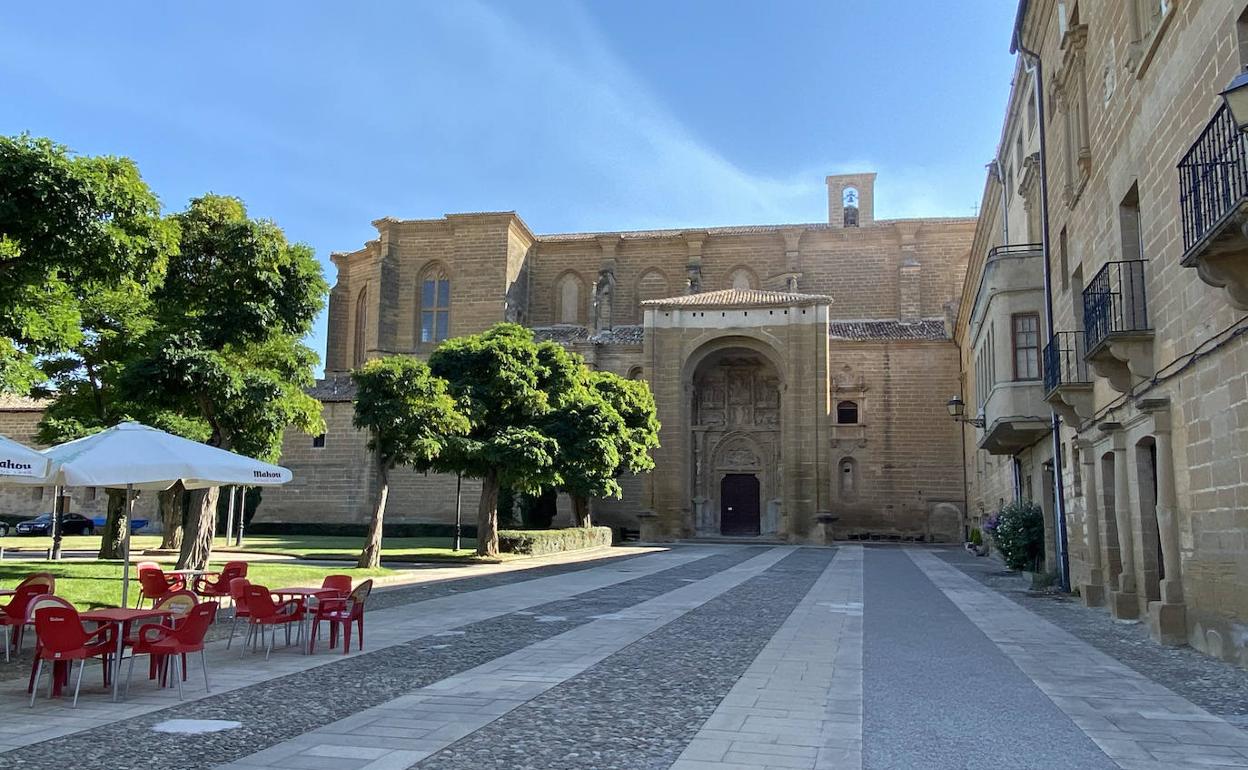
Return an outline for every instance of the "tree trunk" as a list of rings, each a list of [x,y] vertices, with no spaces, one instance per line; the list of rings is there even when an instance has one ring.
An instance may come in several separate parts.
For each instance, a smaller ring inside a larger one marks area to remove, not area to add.
[[[210,558],[216,527],[217,502],[219,494],[219,487],[193,490],[190,497],[188,522],[177,565],[178,569],[205,569]]]
[[[176,550],[180,551],[183,539],[184,497],[185,489],[180,480],[169,489],[158,493],[158,503],[162,524],[162,541],[160,546],[161,550]]]
[[[592,526],[589,500],[587,497],[574,494],[570,496],[575,526],[588,528]]]
[[[482,480],[482,484],[477,521],[477,554],[481,556],[497,557],[499,551],[497,504],[499,489],[499,479],[496,471],[489,471]]]
[[[357,563],[357,568],[376,568],[380,566],[380,561],[383,526],[383,519],[388,497],[388,470],[383,462],[378,461],[377,465],[379,488],[365,544]]]
[[[124,537],[126,529],[129,525],[126,519],[126,490],[109,488],[105,490],[107,495],[106,522],[102,533],[100,548],[98,554],[98,559],[122,559],[124,555]]]

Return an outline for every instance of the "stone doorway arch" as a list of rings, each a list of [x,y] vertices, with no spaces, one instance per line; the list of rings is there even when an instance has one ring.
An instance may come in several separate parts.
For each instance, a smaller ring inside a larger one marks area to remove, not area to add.
[[[779,526],[781,419],[781,377],[770,358],[746,347],[727,347],[714,351],[697,362],[691,381],[690,423],[692,452],[692,491],[695,533],[702,536],[775,534]]]

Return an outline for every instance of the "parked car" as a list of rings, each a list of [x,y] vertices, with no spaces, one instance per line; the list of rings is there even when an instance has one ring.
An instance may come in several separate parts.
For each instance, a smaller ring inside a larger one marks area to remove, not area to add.
[[[51,535],[53,513],[44,513],[34,518],[21,522],[16,525],[16,535]],[[94,533],[94,525],[92,520],[76,513],[65,513],[63,516],[62,535],[90,535]]]

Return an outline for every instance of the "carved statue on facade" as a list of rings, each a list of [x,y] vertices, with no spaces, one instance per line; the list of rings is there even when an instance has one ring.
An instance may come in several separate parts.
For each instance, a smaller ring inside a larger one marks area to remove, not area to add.
[[[614,272],[609,269],[603,269],[600,273],[595,285],[593,303],[594,329],[597,332],[613,329],[613,299],[615,284]]]

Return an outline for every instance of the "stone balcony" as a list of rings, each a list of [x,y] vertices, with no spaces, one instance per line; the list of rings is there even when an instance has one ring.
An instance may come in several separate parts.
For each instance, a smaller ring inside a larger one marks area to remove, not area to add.
[[[1081,331],[1057,332],[1044,349],[1044,399],[1068,424],[1078,425],[1093,414],[1093,383],[1085,360],[1087,348],[1085,334]]]
[[[1147,263],[1144,259],[1107,262],[1083,290],[1083,302],[1087,363],[1095,374],[1106,379],[1115,390],[1124,393],[1131,391],[1133,378],[1150,379],[1155,371],[1153,357],[1153,331],[1148,320],[1145,270]]]
[[[997,383],[991,390],[982,410],[983,427],[978,444],[979,448],[993,455],[1012,455],[1036,442],[1050,430],[1050,409],[1043,399],[1042,382],[1038,380],[1017,380]]]
[[[1180,204],[1184,241],[1183,267],[1195,267],[1200,278],[1209,285],[1225,289],[1232,305],[1241,310],[1248,310],[1248,140],[1236,125],[1224,104],[1214,116],[1179,164]]]

